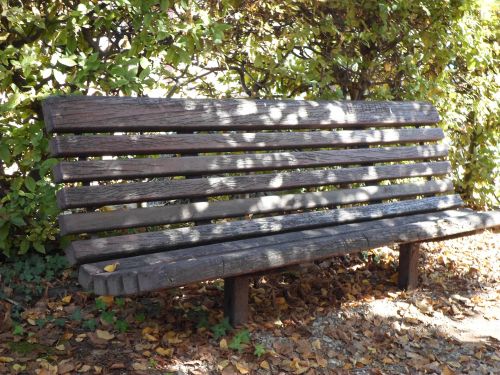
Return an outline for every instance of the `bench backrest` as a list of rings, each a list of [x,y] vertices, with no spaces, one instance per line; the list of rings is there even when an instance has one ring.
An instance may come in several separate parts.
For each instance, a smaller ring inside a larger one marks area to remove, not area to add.
[[[442,129],[432,125],[439,121],[438,113],[431,104],[419,102],[349,102],[315,101],[168,99],[72,96],[68,97],[51,97],[44,101],[43,107],[47,131],[59,134],[50,141],[52,156],[68,158],[54,167],[55,181],[67,185],[56,194],[59,208],[73,213],[60,215],[61,234],[90,233],[184,223],[188,225],[202,221],[225,218],[258,217],[308,210],[437,195],[453,190],[451,182],[440,178],[450,172],[446,146],[439,142],[444,136]],[[442,202],[438,200],[434,203],[436,211],[441,208]],[[162,202],[156,208],[147,202]]]

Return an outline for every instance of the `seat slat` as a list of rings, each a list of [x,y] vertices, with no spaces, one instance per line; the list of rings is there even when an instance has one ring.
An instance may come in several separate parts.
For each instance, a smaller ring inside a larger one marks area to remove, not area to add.
[[[236,221],[219,224],[212,224],[166,230],[86,240],[74,241],[66,250],[67,256],[71,263],[85,263],[118,257],[124,257],[216,242],[231,241],[244,238],[268,235],[274,233],[294,231],[353,222],[442,210],[459,207],[464,203],[458,195],[450,195],[390,203],[374,204],[367,206],[292,214],[250,220]]]
[[[443,144],[408,147],[395,147],[341,150],[248,154],[162,158],[150,158],[123,160],[109,160],[62,162],[55,166],[53,170],[56,182],[94,181],[120,179],[130,179],[167,176],[185,176],[205,174],[257,171],[330,166],[402,161],[409,160],[433,159],[444,157],[448,154],[448,148]]]
[[[438,141],[444,138],[443,130],[439,128],[421,128],[417,129],[394,129],[372,130],[342,131],[293,132],[271,133],[196,134],[144,135],[88,135],[84,136],[70,135],[54,137],[50,143],[52,157],[71,157],[117,155],[145,155],[194,152],[216,152],[239,151],[272,150],[293,148],[322,147],[346,147],[354,145],[383,145],[388,144]]]
[[[274,173],[227,177],[200,178],[181,180],[168,180],[151,182],[90,186],[73,187],[61,189],[57,194],[57,201],[60,208],[97,207],[106,205],[149,201],[199,197],[219,195],[283,190],[306,187],[346,183],[374,181],[389,179],[442,175],[450,173],[451,167],[449,162],[427,162],[421,163],[398,165],[389,165],[339,169],[331,170],[318,170],[289,173]]]
[[[381,246],[427,240],[496,226],[500,225],[500,212],[476,212],[468,210],[460,211],[453,210],[429,214],[424,214],[378,220],[355,224],[350,224],[292,233],[302,235],[302,239],[291,239],[290,234],[284,234],[259,238],[268,241],[267,245],[256,246],[255,239],[243,240],[214,245],[122,259],[118,271],[106,274],[103,270],[105,262],[83,265],[80,269],[79,280],[85,287],[92,287],[97,294],[121,295],[183,285],[197,281],[231,277],[326,258],[333,256],[357,252]],[[133,285],[136,289],[124,289],[125,285]]]
[[[369,186],[352,189],[341,189],[330,191],[268,196],[255,198],[237,199],[226,201],[204,202],[156,207],[100,212],[77,213],[59,216],[59,224],[62,235],[81,233],[88,233],[109,230],[160,225],[192,221],[199,221],[222,218],[240,217],[250,214],[264,214],[305,209],[311,209],[339,205],[377,201],[385,199],[403,198],[449,192],[453,191],[453,183],[449,180],[433,180],[422,183],[400,184],[381,186]]]
[[[107,97],[50,97],[43,102],[44,119],[49,132],[102,132],[163,130],[168,131],[240,129],[244,130],[263,129],[340,128],[383,126],[401,126],[415,124],[431,124],[439,122],[439,116],[436,110],[430,103],[417,102],[357,101],[320,101],[264,100],[231,99],[214,101],[209,99],[170,99]]]

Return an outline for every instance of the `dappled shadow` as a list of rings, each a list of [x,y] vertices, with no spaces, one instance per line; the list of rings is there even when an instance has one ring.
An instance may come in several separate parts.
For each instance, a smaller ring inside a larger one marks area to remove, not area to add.
[[[130,294],[183,285],[190,282],[237,276],[365,250],[378,246],[425,240],[496,225],[500,222],[499,215],[453,210],[463,204],[458,196],[442,195],[453,190],[450,181],[435,179],[451,172],[446,145],[428,143],[442,140],[444,133],[438,128],[419,128],[438,122],[439,116],[432,104],[417,102],[370,102],[177,99],[71,97],[47,99],[45,105],[48,130],[59,133],[78,133],[54,138],[51,148],[56,156],[92,158],[62,162],[54,168],[57,181],[83,183],[58,190],[57,201],[62,209],[89,209],[94,212],[79,212],[60,216],[62,234],[105,232],[103,237],[73,241],[66,251],[71,263],[83,263],[79,277],[81,284],[99,294]],[[104,271],[110,261],[121,266],[113,272]],[[131,209],[131,203],[143,206]]]

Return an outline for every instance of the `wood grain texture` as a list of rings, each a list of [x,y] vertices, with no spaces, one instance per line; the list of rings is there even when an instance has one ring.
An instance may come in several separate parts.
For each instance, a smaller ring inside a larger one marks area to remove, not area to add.
[[[101,260],[144,254],[210,243],[231,241],[239,239],[273,234],[342,224],[352,222],[371,220],[379,218],[399,216],[450,209],[462,206],[463,202],[458,195],[452,195],[389,203],[338,209],[283,215],[265,218],[204,225],[159,231],[74,241],[65,249],[67,257],[71,264],[95,262]]]
[[[352,189],[339,189],[331,191],[266,196],[255,198],[236,199],[224,201],[205,202],[186,204],[112,211],[68,214],[59,216],[59,227],[62,235],[81,233],[91,233],[99,231],[140,227],[224,218],[240,217],[250,214],[267,214],[297,210],[318,208],[357,203],[364,203],[386,199],[408,198],[420,195],[429,195],[454,191],[451,180],[433,180],[422,183],[399,184],[363,187]]]
[[[410,160],[414,161],[423,160],[430,160],[447,156],[448,148],[443,145],[427,145],[425,146],[374,148],[364,148],[348,150],[335,150],[315,151],[225,155],[211,156],[200,156],[161,158],[148,158],[124,160],[110,160],[63,162],[59,163],[53,169],[55,182],[96,181],[173,176],[194,176],[224,173],[290,169],[344,165],[369,164]]]
[[[369,228],[374,229],[380,229],[386,226],[398,226],[403,225],[417,221],[434,220],[438,220],[441,216],[441,212],[432,212],[391,218],[384,218],[363,222],[342,224],[337,226],[331,226],[309,229],[295,231],[220,243],[192,247],[175,250],[160,251],[155,253],[121,258],[120,263],[120,269],[123,270],[134,268],[148,266],[157,262],[177,262],[181,260],[192,259],[198,259],[203,257],[238,251],[253,248],[262,248],[280,243],[287,243],[333,235],[355,231],[361,231]],[[454,217],[464,217],[475,211],[463,208],[462,209],[447,211],[447,216]],[[87,263],[94,265],[99,269],[98,273],[103,273],[103,267],[111,261],[97,261],[99,262]]]
[[[439,121],[439,116],[436,110],[430,103],[418,102],[336,101],[259,100],[235,99],[220,100],[204,99],[159,99],[151,98],[69,96],[65,97],[49,97],[42,103],[46,127],[49,132],[106,132],[163,130],[167,131],[188,130],[239,129],[243,130],[262,129],[331,128],[336,128],[420,124],[432,124]]]
[[[437,141],[444,138],[444,131],[439,128],[422,128],[418,129],[393,129],[346,131],[322,131],[300,132],[262,133],[189,134],[151,135],[67,135],[54,137],[50,142],[50,149],[53,157],[70,157],[116,155],[143,155],[166,154],[193,152],[217,152],[271,150],[297,148],[362,146],[369,145],[381,145],[399,143],[408,143]]]
[[[288,173],[274,173],[227,177],[216,177],[179,180],[168,180],[152,182],[72,187],[59,190],[57,194],[57,201],[60,208],[64,209],[82,207],[98,207],[106,205],[185,198],[231,194],[286,190],[301,187],[307,187],[357,182],[377,181],[389,179],[438,175],[445,175],[451,171],[450,162],[434,162],[432,163],[420,163],[400,165],[389,165],[339,169],[331,170],[317,170]]]
[[[364,223],[346,225],[321,229],[324,235],[318,237],[280,243],[272,243],[266,246],[252,247],[226,253],[220,252],[216,254],[196,257],[192,252],[190,257],[175,259],[172,251],[148,256],[147,265],[136,262],[136,266],[129,268],[121,264],[119,270],[112,273],[106,273],[102,270],[103,264],[90,264],[80,267],[79,280],[98,294],[121,295],[172,287],[198,281],[222,277],[226,278],[330,257],[394,244],[416,242],[474,230],[480,228],[487,228],[500,225],[500,212],[473,212],[466,210],[463,215],[458,215],[456,210],[429,214],[432,219],[411,221],[412,216],[377,220]],[[123,260],[133,264],[134,257]],[[135,286],[136,289],[126,289],[126,286]],[[406,224],[402,224],[402,219],[409,220]],[[334,231],[330,235],[325,234],[329,231]],[[187,255],[186,249],[180,251]],[[168,260],[162,259],[164,255]]]

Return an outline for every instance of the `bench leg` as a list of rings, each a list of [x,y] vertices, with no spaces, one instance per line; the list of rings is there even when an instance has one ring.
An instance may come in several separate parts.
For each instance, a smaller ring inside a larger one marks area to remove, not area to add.
[[[249,288],[249,276],[238,276],[224,279],[224,315],[229,318],[229,321],[233,327],[246,323],[248,319],[248,310]]]
[[[399,246],[399,269],[398,284],[399,288],[408,290],[416,288],[418,283],[418,269],[417,271],[420,243],[411,243],[409,244],[403,244]]]

